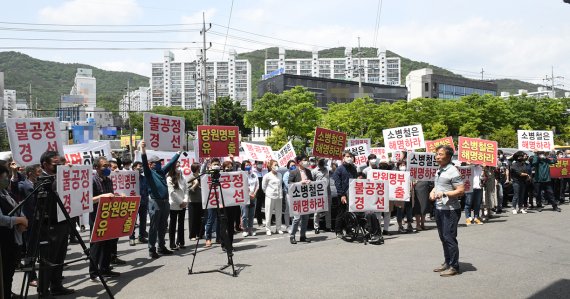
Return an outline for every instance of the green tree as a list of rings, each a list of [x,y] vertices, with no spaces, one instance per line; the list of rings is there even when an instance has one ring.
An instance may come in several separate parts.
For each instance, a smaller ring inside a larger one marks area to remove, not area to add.
[[[244,121],[244,116],[247,110],[237,102],[231,100],[230,97],[220,97],[213,106],[211,112],[211,123],[217,125],[238,126],[242,135],[248,135],[251,133],[251,129],[245,126]]]
[[[284,130],[287,140],[292,140],[299,139],[307,148],[312,140],[315,129],[322,119],[323,111],[315,106],[316,102],[315,94],[302,87],[298,86],[279,94],[267,93],[260,99],[255,102],[253,109],[245,114],[245,125],[249,127],[257,127],[264,130],[270,130],[277,126]]]
[[[493,140],[498,142],[499,147],[515,148],[518,146],[517,133],[511,126],[506,126],[499,128],[495,129],[488,137],[488,139]]]
[[[271,135],[266,138],[266,142],[274,151],[278,150],[285,145],[288,141],[288,136],[286,136],[286,131],[278,126],[276,126],[271,129]]]

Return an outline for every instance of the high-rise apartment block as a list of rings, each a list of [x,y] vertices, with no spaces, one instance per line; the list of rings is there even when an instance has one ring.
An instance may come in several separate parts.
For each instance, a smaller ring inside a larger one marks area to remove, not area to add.
[[[77,71],[74,82],[74,85],[70,91],[70,95],[75,96],[83,96],[83,103],[80,104],[86,107],[96,108],[96,78],[92,74],[92,70],[90,69],[78,68]]]
[[[228,96],[233,100],[238,102],[249,110],[252,110],[251,87],[251,65],[248,60],[236,60],[237,52],[231,51],[227,61],[208,61],[204,65],[200,51],[195,61],[176,61],[173,53],[166,50],[162,62],[152,63],[151,94],[150,108],[157,106],[180,107],[187,109],[201,109],[207,97],[213,105],[218,97]],[[204,66],[206,69],[206,82],[202,81]]]
[[[265,59],[265,74],[269,74],[277,72],[282,72],[287,74],[300,75],[333,79],[350,80],[358,81],[360,75],[362,82],[391,85],[401,85],[401,66],[399,57],[386,57],[386,52],[382,50],[378,50],[377,57],[369,58],[371,57],[363,58],[353,55],[352,48],[345,48],[345,57],[333,58],[319,58],[318,51],[312,51],[312,58],[296,59],[286,58],[286,53],[285,49],[279,48],[279,59]]]

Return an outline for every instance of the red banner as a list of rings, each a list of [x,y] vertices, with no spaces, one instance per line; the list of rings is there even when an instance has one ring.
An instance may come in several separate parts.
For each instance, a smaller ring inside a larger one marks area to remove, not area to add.
[[[236,126],[206,126],[202,125],[197,127],[198,135],[198,158],[221,157],[226,157],[230,154],[238,158],[239,154],[239,128]]]
[[[120,197],[116,197],[104,197],[100,198],[96,217],[91,237],[91,243],[114,239],[126,236],[130,236],[132,234],[135,224],[140,202],[140,196]]]
[[[442,138],[431,141],[427,140],[425,141],[426,147],[426,152],[431,153],[435,153],[435,150],[438,146],[443,145],[451,146],[455,152],[455,148],[453,139],[450,135],[449,137]]]
[[[313,156],[317,157],[337,159],[338,160],[342,160],[342,153],[346,146],[346,133],[339,132],[331,130],[316,127],[316,129],[314,141],[313,146]]]
[[[552,165],[550,165],[550,172],[551,178],[570,178],[570,158],[558,158],[556,164]]]
[[[497,157],[498,145],[496,141],[493,141],[475,138],[470,138],[459,136],[458,147],[458,161],[463,162],[485,166],[491,166],[495,167],[497,164]]]

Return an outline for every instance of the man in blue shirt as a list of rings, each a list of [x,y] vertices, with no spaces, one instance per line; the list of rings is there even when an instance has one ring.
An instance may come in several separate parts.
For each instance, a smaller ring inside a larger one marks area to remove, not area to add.
[[[150,216],[150,223],[148,244],[149,248],[149,256],[154,259],[159,258],[158,253],[166,255],[172,254],[172,251],[168,250],[165,245],[165,237],[168,224],[167,221],[169,216],[170,208],[168,190],[166,180],[166,175],[172,167],[175,167],[180,155],[178,151],[166,165],[162,167],[162,160],[154,154],[147,158],[145,141],[141,140],[139,147],[140,147],[143,170],[148,185],[149,201],[148,211]],[[157,237],[159,246],[157,254],[156,247]]]

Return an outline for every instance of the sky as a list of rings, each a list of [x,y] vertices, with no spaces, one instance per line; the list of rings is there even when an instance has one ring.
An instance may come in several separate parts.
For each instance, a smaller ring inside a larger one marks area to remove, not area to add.
[[[481,69],[485,79],[510,78],[541,84],[554,73],[555,84],[564,84],[564,89],[570,89],[570,5],[560,0],[361,0],[354,1],[332,0],[279,1],[275,0],[160,0],[21,0],[4,2],[0,11],[0,51],[18,51],[40,59],[68,63],[84,63],[107,70],[130,71],[150,77],[152,62],[161,62],[165,48],[174,52],[177,59],[195,60],[198,48],[202,46],[201,30],[203,14],[212,27],[206,33],[207,42],[213,42],[207,53],[209,60],[227,59],[229,51],[240,53],[275,46],[290,49],[310,50],[342,46],[357,47],[359,36],[361,46],[373,46],[387,49],[410,59],[427,62],[471,78],[481,78]]]

